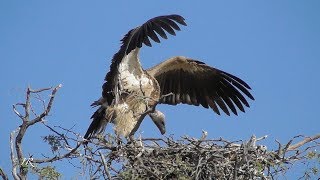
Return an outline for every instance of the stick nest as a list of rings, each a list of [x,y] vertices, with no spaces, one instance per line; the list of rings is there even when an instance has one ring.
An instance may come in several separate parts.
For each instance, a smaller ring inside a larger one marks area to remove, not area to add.
[[[172,138],[162,139],[141,139],[131,144],[126,145],[109,154],[109,161],[117,159],[118,163],[122,160],[123,164],[117,176],[117,179],[268,179],[263,173],[268,166],[268,155],[265,147],[255,145],[255,137],[253,137],[247,142],[240,144],[233,142],[229,142],[222,139],[214,140],[202,140],[186,137],[184,137],[180,140],[176,141]]]
[[[296,136],[284,145],[277,141],[278,145],[278,150],[267,150],[266,146],[262,145],[257,145],[257,142],[267,137],[256,138],[254,135],[247,141],[229,141],[222,139],[206,139],[207,134],[204,131],[202,137],[198,139],[185,136],[178,140],[174,140],[172,137],[162,138],[139,138],[133,142],[125,143],[113,136],[91,141],[97,148],[88,149],[90,162],[101,162],[98,158],[102,158],[103,164],[99,165],[97,170],[91,174],[96,175],[101,171],[105,179],[206,179],[275,179],[280,175],[284,175],[292,166],[296,161],[305,161],[314,162],[316,167],[320,159],[320,154],[315,150],[320,146],[317,140],[320,136],[318,135],[312,137]],[[309,177],[307,170],[303,177]],[[295,140],[299,142],[292,145]],[[96,152],[100,152],[98,156]]]

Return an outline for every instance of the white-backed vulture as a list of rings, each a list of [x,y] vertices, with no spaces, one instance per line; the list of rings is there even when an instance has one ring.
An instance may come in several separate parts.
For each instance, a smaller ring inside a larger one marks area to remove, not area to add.
[[[244,106],[249,107],[246,97],[255,100],[249,91],[251,89],[247,83],[235,76],[215,68],[211,67],[200,61],[181,56],[173,57],[145,71],[141,66],[139,58],[139,50],[144,45],[151,46],[150,40],[160,43],[158,35],[167,40],[166,32],[173,35],[180,30],[179,24],[187,26],[182,16],[176,15],[169,15],[152,18],[142,25],[131,30],[123,37],[120,49],[113,57],[110,69],[105,78],[105,82],[102,87],[102,97],[92,104],[99,107],[92,117],[93,120],[83,138],[88,139],[94,134],[103,132],[107,124],[111,122],[115,125],[115,134],[130,138],[136,132],[145,116],[149,115],[163,135],[165,133],[164,114],[155,109],[158,103],[176,105],[181,103],[198,106],[201,105],[206,108],[210,108],[216,113],[220,115],[219,107],[226,115],[230,115],[230,111],[237,115],[237,109],[245,113]]]

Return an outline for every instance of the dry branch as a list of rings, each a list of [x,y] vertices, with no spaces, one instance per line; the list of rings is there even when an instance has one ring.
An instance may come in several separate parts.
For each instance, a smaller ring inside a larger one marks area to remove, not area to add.
[[[13,138],[15,134],[16,130],[12,132],[10,138],[11,152],[12,170],[12,174],[15,179],[26,179],[28,171],[28,164],[25,164],[25,159],[23,153],[22,141],[28,128],[33,125],[41,121],[44,117],[48,115],[51,109],[55,96],[56,92],[63,86],[61,84],[53,88],[45,88],[36,90],[32,90],[29,86],[27,89],[26,95],[26,99],[25,103],[18,103],[14,105],[13,106],[13,110],[16,115],[21,119],[22,119],[22,123],[19,127],[17,131],[17,134],[15,138],[15,142],[13,142]],[[31,99],[31,94],[35,93],[36,94],[45,91],[50,90],[52,89],[49,102],[40,115],[35,117],[34,119],[30,119],[30,111],[31,111],[36,115],[34,111],[32,110]],[[24,108],[24,115],[23,115],[17,110],[16,106],[20,105]],[[19,167],[19,173],[17,173],[16,168]],[[15,152],[13,151],[14,147],[12,146],[15,146]],[[15,153],[17,157],[17,158],[14,157]]]
[[[304,145],[305,145],[305,144],[318,139],[320,138],[320,134],[318,134],[312,137],[307,137],[303,140],[293,145],[291,145],[286,149],[289,151],[295,150],[300,147]]]
[[[55,156],[51,158],[39,159],[34,159],[30,162],[35,163],[37,163],[38,164],[52,162],[60,160],[65,158],[69,158],[75,155],[75,157],[78,157],[78,153],[76,152],[78,149],[82,144],[82,142],[78,142],[76,147],[75,147],[69,152],[65,154],[59,156]]]
[[[0,169],[0,176],[1,176],[3,180],[8,180],[8,177],[2,169],[1,167]]]
[[[17,174],[17,169],[16,171],[18,164],[16,157],[15,159],[14,143],[14,135],[16,131],[14,131],[10,133],[10,155],[12,166],[12,176],[13,176],[15,180],[19,180],[20,179]]]
[[[102,153],[99,151],[98,150],[100,157],[101,155],[101,159],[104,167],[105,174],[106,173],[109,180],[111,180],[112,179],[110,174],[109,169],[104,156],[103,153]]]

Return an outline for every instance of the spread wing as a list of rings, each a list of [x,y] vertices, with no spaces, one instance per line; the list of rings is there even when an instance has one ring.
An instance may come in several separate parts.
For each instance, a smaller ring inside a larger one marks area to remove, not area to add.
[[[244,112],[245,112],[244,105],[249,107],[249,103],[247,102],[246,97],[254,100],[254,98],[249,91],[251,88],[241,79],[235,76],[215,68],[209,66],[202,62],[179,56],[167,60],[146,71],[156,78],[160,86],[162,98],[159,103],[174,105],[181,103],[186,104],[199,106],[200,104],[206,108],[212,108],[214,112],[220,115],[219,107],[228,115],[230,115],[229,109],[235,114],[237,115],[237,108]],[[164,96],[170,93],[173,95]]]
[[[122,45],[117,53],[113,56],[112,63],[110,67],[110,71],[107,74],[105,78],[105,82],[103,86],[103,90],[102,94],[103,98],[107,99],[109,106],[114,98],[113,89],[115,85],[114,82],[114,78],[117,73],[118,66],[123,58],[127,55],[133,50],[137,48],[141,48],[143,44],[148,46],[152,46],[149,38],[158,43],[160,43],[159,34],[162,38],[166,39],[168,38],[166,32],[172,35],[175,35],[175,30],[180,31],[178,24],[184,25],[186,26],[185,20],[182,16],[178,15],[168,15],[164,16],[159,16],[151,19],[146,22],[142,25],[131,30],[127,33],[121,41]]]

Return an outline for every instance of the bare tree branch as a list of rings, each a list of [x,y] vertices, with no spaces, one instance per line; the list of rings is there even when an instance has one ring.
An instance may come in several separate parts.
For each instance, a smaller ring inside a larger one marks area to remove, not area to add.
[[[16,108],[16,105],[22,105],[18,103],[19,104],[12,105],[14,113],[22,120],[24,120],[24,117],[20,114]],[[24,104],[23,106],[25,106]]]
[[[14,144],[13,140],[14,142],[13,138],[14,140],[14,135],[17,130],[16,130],[10,133],[10,154],[12,166],[12,176],[13,176],[15,180],[19,180],[20,179],[17,174],[17,170],[16,169],[18,165],[18,163],[14,155],[15,154],[14,149]]]
[[[6,174],[2,169],[1,167],[0,170],[0,176],[1,176],[3,180],[8,180],[8,176]]]
[[[102,151],[98,151],[101,157],[102,162],[104,167],[104,170],[107,175],[108,179],[111,180],[112,179],[110,173],[108,169],[108,165],[107,165],[104,155],[100,152]]]
[[[60,84],[53,89],[51,95],[49,102],[46,108],[43,113],[39,116],[32,120],[30,120],[31,100],[31,93],[38,93],[44,91],[52,89],[50,88],[45,88],[36,90],[32,90],[29,86],[27,89],[26,97],[26,101],[25,104],[21,103],[19,103],[15,105],[13,105],[13,110],[18,117],[23,120],[22,125],[20,125],[18,129],[18,133],[15,139],[15,146],[18,163],[18,164],[19,165],[13,164],[13,175],[15,179],[16,179],[18,175],[18,179],[26,179],[27,171],[28,173],[28,168],[24,167],[25,165],[23,164],[25,161],[23,154],[23,149],[21,144],[24,136],[29,126],[31,126],[38,122],[39,122],[46,116],[47,116],[51,109],[52,104],[57,90],[63,86]],[[16,105],[21,105],[23,106],[25,111],[25,116],[21,115],[16,108]],[[14,171],[17,166],[21,167],[20,168],[19,174],[15,173],[14,172]],[[14,160],[14,152],[15,151],[11,150],[12,156],[11,158],[13,162]],[[11,138],[13,138],[14,134],[12,131],[10,139]],[[12,142],[12,147],[13,145],[13,141],[9,141]]]
[[[29,120],[30,106],[31,101],[30,103],[31,90],[29,85],[27,89],[26,99],[25,114],[24,121],[28,121]]]
[[[44,123],[42,124],[45,126],[53,132],[62,138],[66,144],[66,145],[70,147],[70,145],[67,139],[64,134],[62,134],[57,131],[48,125]]]
[[[49,113],[51,109],[55,96],[56,92],[63,86],[60,84],[54,88],[51,94],[49,102],[46,108],[42,114],[38,117],[32,120],[28,123],[28,127],[29,126],[41,121],[43,117],[47,116]],[[40,92],[45,90],[48,88],[46,88],[42,89],[40,90],[42,91],[36,90],[33,92],[38,92],[38,91]]]
[[[78,154],[76,152],[78,149],[82,144],[82,142],[78,142],[76,147],[74,148],[69,152],[60,156],[55,156],[51,158],[41,159],[34,159],[30,161],[33,163],[39,163],[37,164],[52,162],[57,161],[62,159],[72,157],[70,156]]]
[[[309,142],[313,141],[320,138],[320,134],[318,134],[312,137],[307,137],[303,140],[293,145],[291,145],[286,149],[289,151],[295,150],[300,147],[304,145]]]
[[[22,147],[21,143],[26,131],[28,126],[27,125],[27,121],[23,121],[23,123],[20,127],[18,133],[16,137],[15,144],[16,152],[18,160],[20,166],[20,170],[19,174],[21,179],[26,179],[26,175],[25,168],[23,166],[23,160],[24,160]]]
[[[41,89],[33,90],[30,88],[29,87],[29,92],[32,93],[38,93],[52,89],[52,87],[48,87],[50,88],[43,88]],[[59,86],[58,84],[58,86],[62,87],[61,83]]]

